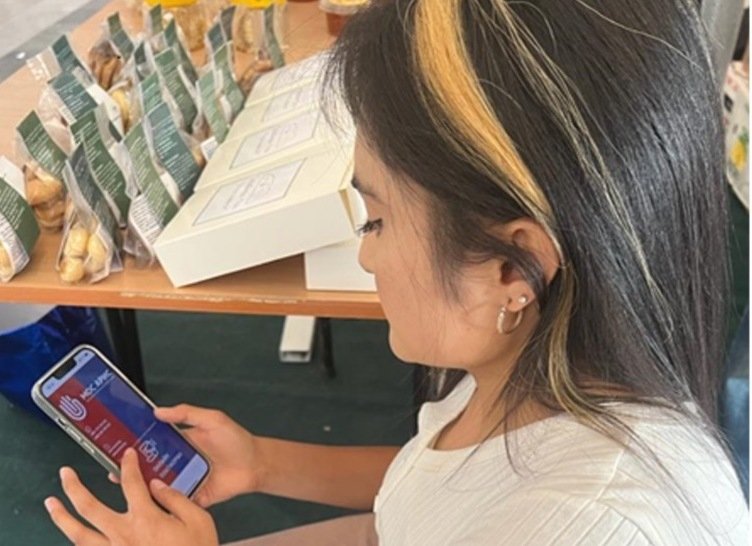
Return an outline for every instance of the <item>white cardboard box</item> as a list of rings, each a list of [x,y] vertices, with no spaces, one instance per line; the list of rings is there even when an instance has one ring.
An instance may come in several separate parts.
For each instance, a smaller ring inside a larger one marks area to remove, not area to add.
[[[376,288],[374,277],[361,268],[358,261],[358,255],[361,241],[355,237],[347,241],[306,252],[304,258],[305,265],[306,287],[310,290],[355,291],[375,292]]]
[[[352,239],[354,227],[350,212],[349,184],[352,174],[352,154],[339,149],[318,154],[307,158],[293,158],[280,165],[245,172],[220,184],[199,190],[187,201],[157,240],[155,248],[159,260],[173,284],[179,287]]]
[[[201,175],[196,185],[197,190],[224,183],[228,180],[236,178],[247,171],[275,165],[289,160],[312,156],[333,149],[345,150],[352,157],[354,134],[351,130],[336,130],[331,127],[328,120],[320,110],[309,110],[275,124],[261,127],[242,125],[237,120],[233,127],[236,138],[226,140],[217,150]]]
[[[347,241],[306,252],[304,258],[306,282],[307,289],[312,290],[353,291],[376,291],[375,278],[360,267],[358,259],[360,244],[360,239],[354,236]],[[351,217],[357,226],[364,223],[368,217],[364,201],[356,191],[349,191],[348,195]]]
[[[310,84],[292,89],[259,102],[245,108],[238,114],[229,131],[226,140],[231,140],[244,137],[249,133],[264,127],[270,126],[313,110],[321,110],[320,89],[318,85]]]
[[[329,52],[325,51],[318,54],[276,70],[270,72],[260,77],[254,84],[246,101],[246,108],[258,102],[267,100],[271,97],[302,86],[321,83],[326,64],[329,58]]]

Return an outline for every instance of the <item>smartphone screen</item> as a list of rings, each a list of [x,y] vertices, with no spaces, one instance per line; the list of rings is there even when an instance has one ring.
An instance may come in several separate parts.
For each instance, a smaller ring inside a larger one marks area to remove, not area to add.
[[[46,380],[39,386],[42,396],[67,417],[68,423],[79,434],[88,439],[119,467],[126,447],[134,447],[139,455],[140,468],[147,483],[153,478],[157,478],[188,496],[198,487],[210,468],[207,461],[171,426],[156,419],[153,413],[153,406],[118,375],[100,355],[89,348],[83,347],[77,351]]]

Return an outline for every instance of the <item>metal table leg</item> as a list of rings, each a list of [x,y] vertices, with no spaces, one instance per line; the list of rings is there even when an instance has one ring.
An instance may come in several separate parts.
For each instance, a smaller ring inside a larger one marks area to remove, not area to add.
[[[106,309],[106,314],[117,358],[116,363],[123,373],[142,391],[146,392],[146,388],[140,344],[137,327],[135,311],[130,309]]]
[[[331,318],[317,318],[317,324],[319,332],[320,350],[321,359],[328,377],[333,378],[336,376],[336,370],[334,364],[334,359],[332,347]]]

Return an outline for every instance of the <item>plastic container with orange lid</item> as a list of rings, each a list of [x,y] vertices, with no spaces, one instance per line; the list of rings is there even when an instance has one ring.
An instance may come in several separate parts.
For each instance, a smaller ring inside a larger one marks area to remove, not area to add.
[[[326,13],[328,32],[334,36],[339,36],[342,29],[350,17],[355,14],[358,10],[368,4],[368,0],[319,0],[319,8]]]

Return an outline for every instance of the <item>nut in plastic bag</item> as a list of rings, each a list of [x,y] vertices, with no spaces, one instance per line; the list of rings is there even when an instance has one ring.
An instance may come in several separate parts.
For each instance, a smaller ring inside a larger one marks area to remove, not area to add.
[[[66,213],[66,227],[58,256],[57,267],[61,280],[68,283],[77,283],[81,282],[94,283],[106,278],[110,273],[123,269],[120,253],[120,238],[115,218],[103,194],[97,185],[84,146],[80,144],[66,163],[64,178],[73,203]]]
[[[32,206],[40,226],[49,230],[57,230],[62,227],[66,195],[61,178],[66,159],[66,153],[49,134],[36,112],[32,111],[19,125],[16,130],[16,154],[20,163],[24,165],[25,192],[28,202]]]

